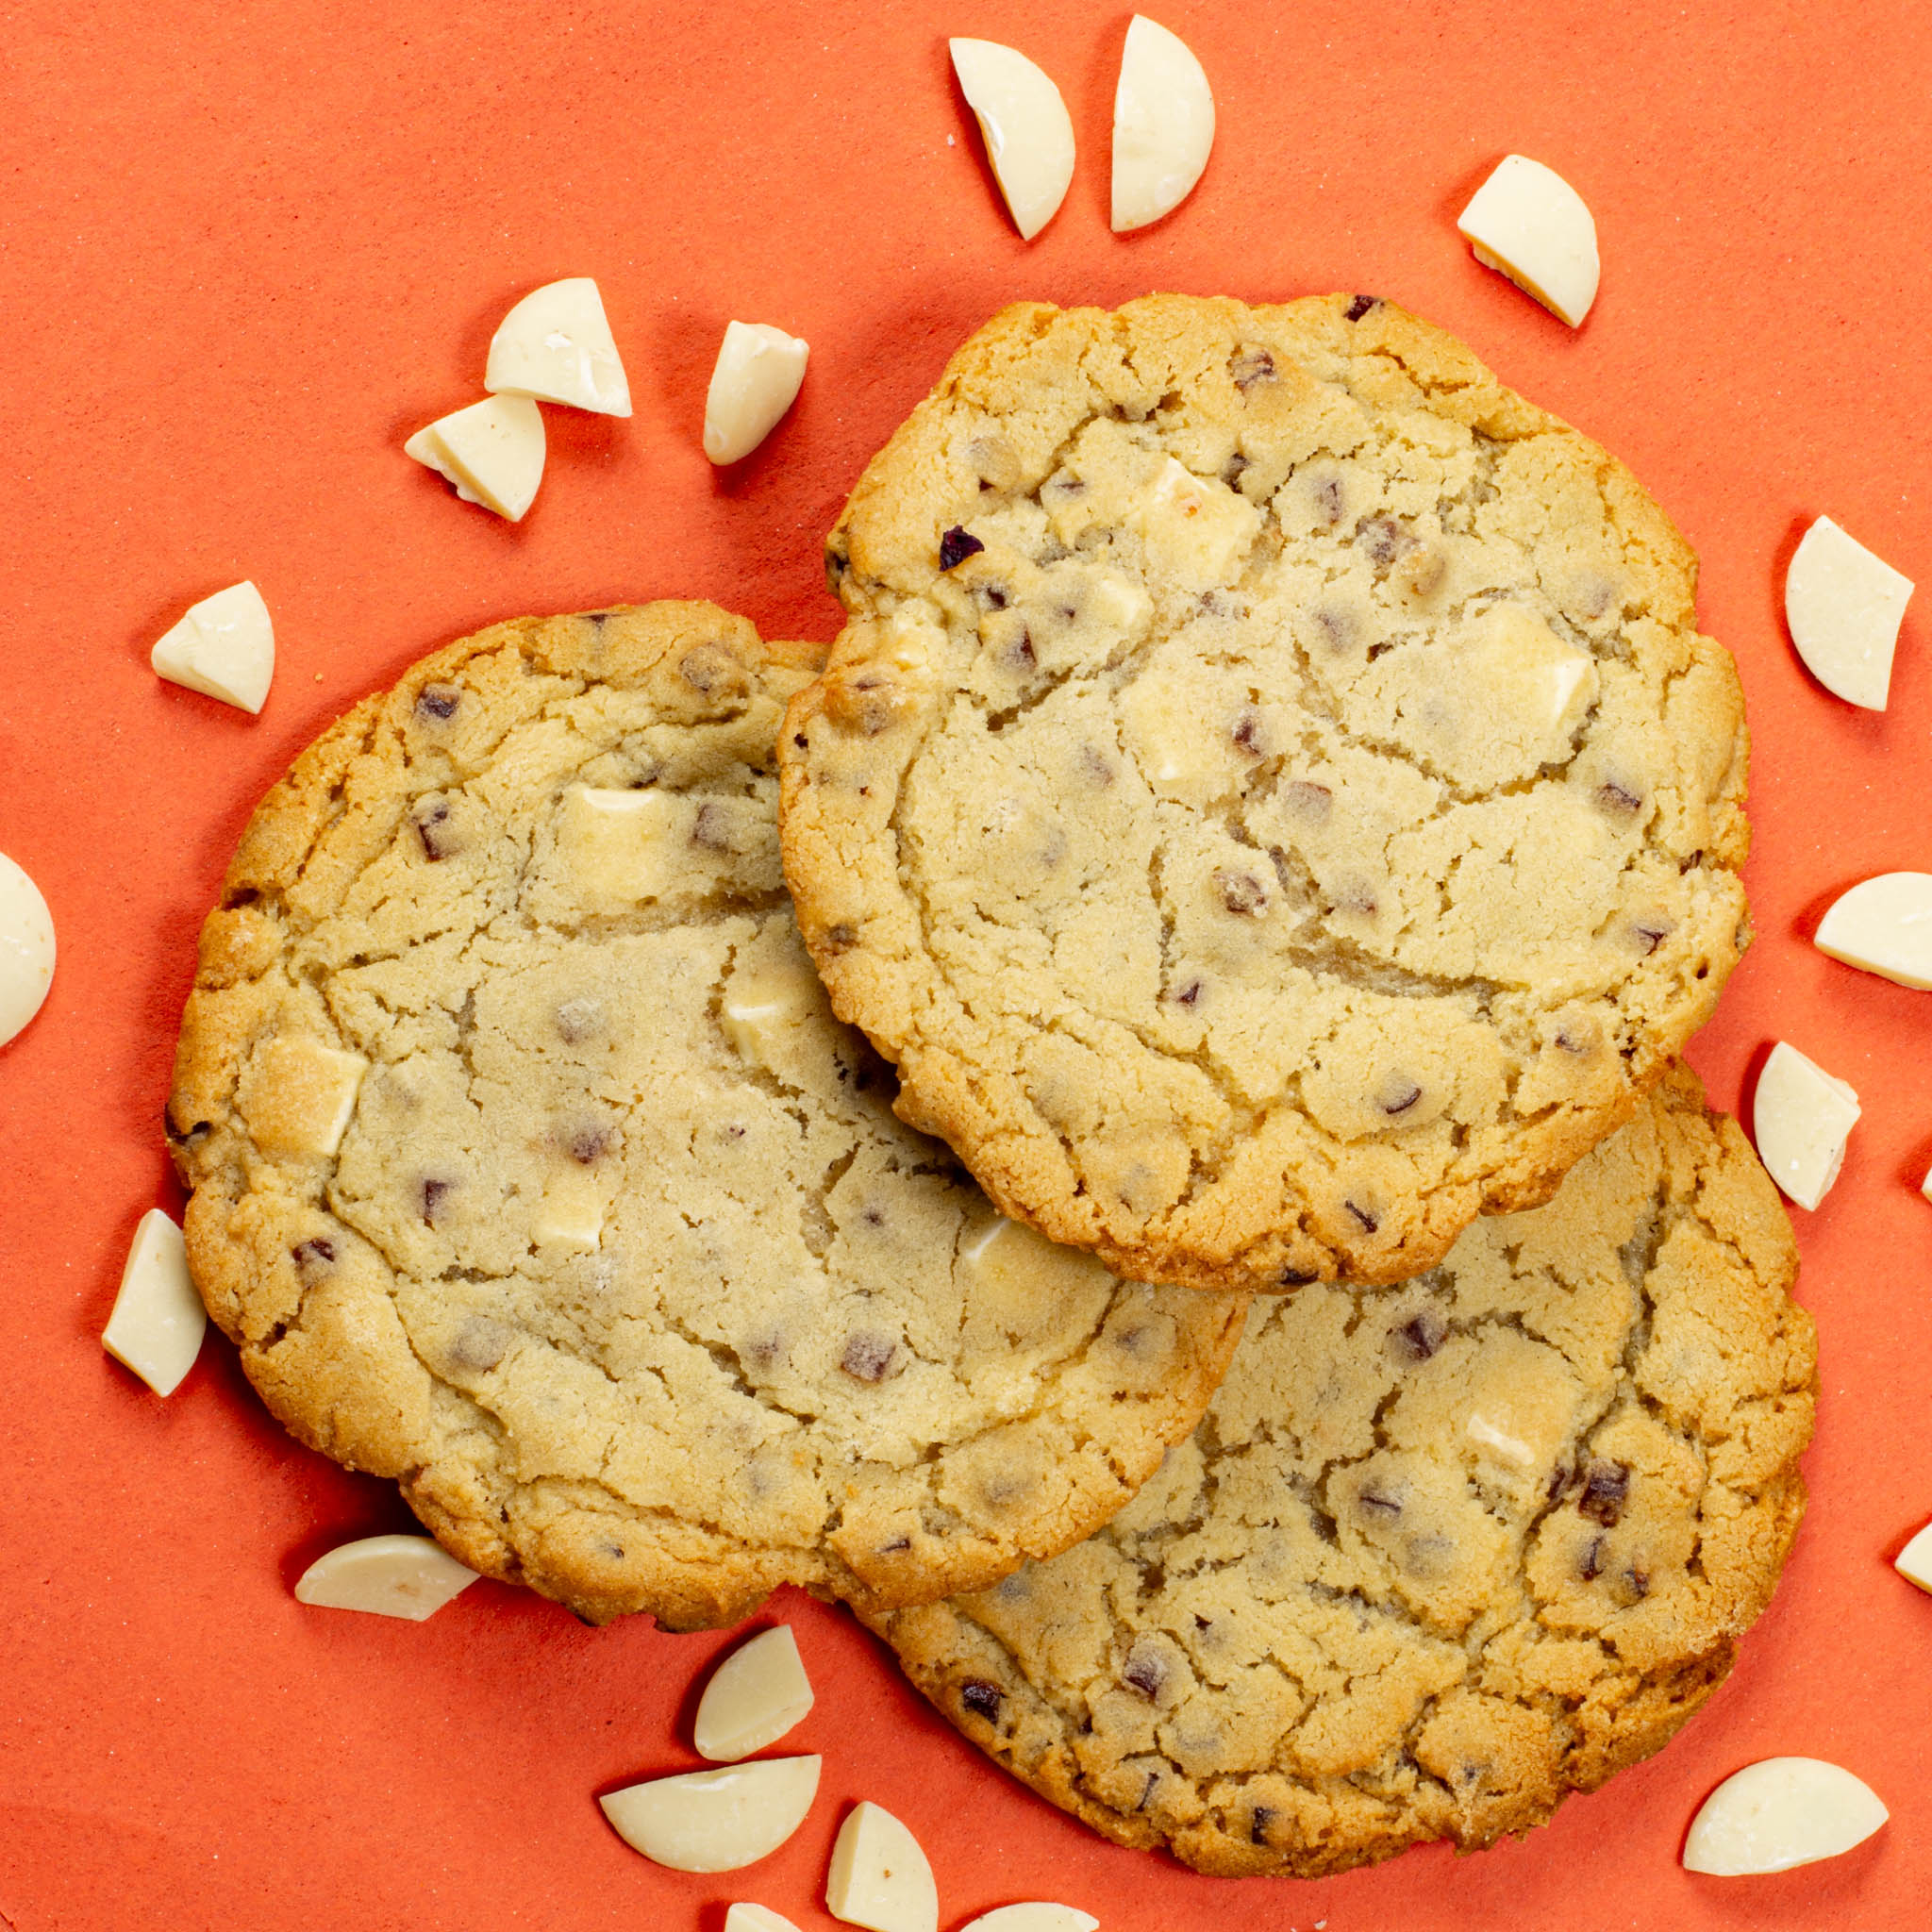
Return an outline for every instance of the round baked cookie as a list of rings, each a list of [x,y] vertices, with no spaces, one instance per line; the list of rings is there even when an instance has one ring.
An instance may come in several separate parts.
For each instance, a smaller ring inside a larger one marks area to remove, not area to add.
[[[298,1438],[349,1466],[390,1476],[445,1547],[479,1572],[530,1585],[594,1622],[642,1609],[675,1629],[730,1624],[782,1582],[884,1607],[975,1587],[1075,1541],[1114,1512],[1198,1420],[1239,1336],[1241,1304],[1129,1284],[997,1214],[947,1153],[893,1118],[890,1070],[831,1015],[797,936],[779,870],[773,741],[786,701],[811,675],[814,647],[760,641],[749,623],[698,603],[501,624],[433,655],[325,731],[257,809],[205,929],[168,1111],[194,1279],[268,1406]]]
[[[975,1743],[1044,1796],[1122,1844],[1160,1847],[1209,1874],[1324,1875],[1441,1838],[1473,1849],[1545,1822],[1561,1800],[1660,1748],[1725,1676],[1740,1635],[1767,1604],[1805,1508],[1797,1458],[1810,1438],[1817,1374],[1812,1322],[1789,1297],[1797,1256],[1777,1195],[1734,1122],[1704,1113],[1695,1078],[1681,1069],[1666,1076],[1633,1121],[1583,1159],[1546,1207],[1474,1224],[1441,1268],[1395,1289],[1320,1285],[1252,1304],[1246,1339],[1203,1425],[1124,1512],[1084,1545],[974,1596],[872,1619],[924,1694]]]
[[[794,703],[781,745],[784,856],[805,935],[836,1007],[899,1066],[904,1117],[947,1138],[1002,1209],[1138,1278],[1277,1290],[1320,1277],[1391,1282],[1435,1263],[1477,1213],[1534,1206],[1635,1104],[1708,1012],[1745,940],[1744,721],[1733,663],[1694,624],[1694,558],[1660,509],[1607,453],[1500,385],[1465,347],[1388,303],[1332,296],[1273,308],[1158,295],[1111,312],[1013,307],[976,334],[861,478],[828,542],[831,575],[850,614],[823,678]]]

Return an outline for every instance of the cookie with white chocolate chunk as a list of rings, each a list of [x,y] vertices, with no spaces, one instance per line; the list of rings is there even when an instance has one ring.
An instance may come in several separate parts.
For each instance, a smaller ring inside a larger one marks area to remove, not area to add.
[[[1693,558],[1664,514],[1613,458],[1501,385],[1465,347],[1385,301],[1332,296],[1274,307],[1158,295],[1111,312],[1020,305],[981,329],[860,479],[827,544],[848,624],[780,740],[784,855],[804,933],[834,1002],[900,1069],[903,1114],[946,1138],[1003,1209],[1138,1276],[1212,1288],[1285,1289],[1320,1277],[1392,1282],[1435,1263],[1477,1213],[1530,1207],[1636,1106],[1708,1012],[1745,940],[1742,706],[1730,657],[1695,626]]]
[[[707,604],[664,605],[500,625],[430,657],[325,731],[257,809],[205,929],[168,1111],[195,1283],[270,1407],[300,1439],[348,1465],[390,1476],[447,1550],[475,1571],[532,1586],[595,1622],[641,1609],[677,1628],[731,1624],[783,1582],[883,1607],[985,1584],[1104,1522],[1197,1422],[1235,1344],[1241,1304],[1129,1284],[997,1214],[946,1151],[894,1119],[890,1071],[831,1015],[797,935],[779,869],[773,741],[785,704],[811,676],[815,647],[761,641],[749,624]]]
[[[1545,1207],[1475,1223],[1440,1268],[1396,1288],[1318,1285],[1252,1304],[1245,1341],[1201,1428],[1123,1513],[1083,1546],[973,1596],[869,1619],[939,1710],[1012,1774],[1108,1837],[1222,1875],[1333,1874],[1438,1838],[1473,1849],[1543,1823],[1571,1790],[1589,1790],[1665,1744],[1731,1669],[1739,1639],[1767,1604],[1805,1508],[1798,1459],[1811,1434],[1817,1374],[1812,1322],[1790,1298],[1796,1247],[1774,1191],[1735,1123],[1705,1111],[1696,1079],[1681,1067],[1656,1088],[1634,1120],[1583,1158]]]

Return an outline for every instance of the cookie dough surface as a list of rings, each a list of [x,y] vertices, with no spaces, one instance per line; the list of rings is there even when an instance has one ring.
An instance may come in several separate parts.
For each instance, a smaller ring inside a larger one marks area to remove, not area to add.
[[[1134,1275],[1207,1287],[1287,1288],[1316,1277],[1393,1282],[1436,1262],[1475,1214],[1541,1202],[1574,1159],[1623,1120],[1711,1008],[1745,938],[1742,708],[1731,659],[1694,625],[1694,559],[1663,513],[1607,453],[1501,386],[1461,344],[1386,303],[1335,296],[1273,308],[1157,295],[1114,312],[1011,308],[976,334],[860,480],[827,547],[848,619],[824,677],[794,704],[781,746],[786,870],[833,1004],[899,1065],[905,1114],[946,1137],[1002,1208]]]
[[[666,605],[499,625],[434,655],[326,731],[256,811],[204,932],[169,1110],[195,1282],[272,1409],[299,1438],[350,1466],[391,1476],[445,1547],[475,1570],[533,1586],[595,1622],[641,1608],[675,1628],[731,1624],[785,1581],[885,1607],[984,1584],[1104,1522],[1198,1420],[1240,1332],[1241,1304],[1132,1285],[1000,1218],[943,1149],[895,1120],[890,1070],[831,1015],[797,936],[779,869],[772,738],[814,658],[708,605]]]
[[[1474,1848],[1544,1822],[1561,1800],[1661,1747],[1729,1672],[1739,1637],[1766,1605],[1804,1510],[1797,1459],[1811,1435],[1816,1376],[1812,1322],[1790,1298],[1796,1250],[1774,1191],[1734,1123],[1704,1113],[1695,1079],[1680,1069],[1538,1209],[1477,1222],[1441,1268],[1394,1289],[1322,1285],[1253,1303],[1246,1338],[1204,1424],[1120,1517],[1082,1546],[975,1595],[870,1620],[937,1707],[1014,1774],[1112,1840],[1172,1852],[1208,1874],[1318,1875],[1382,1858],[1426,1839]]]

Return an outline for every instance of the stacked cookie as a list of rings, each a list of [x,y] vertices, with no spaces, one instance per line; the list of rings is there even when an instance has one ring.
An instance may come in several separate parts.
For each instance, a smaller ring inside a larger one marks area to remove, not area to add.
[[[1694,627],[1692,558],[1616,461],[1499,385],[1465,349],[1387,304],[1340,297],[1266,308],[1160,296],[1110,314],[1021,307],[982,329],[863,476],[828,544],[848,623],[824,663],[706,605],[505,625],[430,658],[320,740],[258,811],[206,932],[170,1108],[196,1281],[272,1407],[303,1441],[388,1475],[461,1559],[602,1619],[642,1608],[676,1629],[735,1621],[782,1581],[854,1603],[947,1716],[1038,1790],[1110,1835],[1219,1872],[1329,1872],[1435,1836],[1485,1844],[1659,1745],[1720,1680],[1796,1533],[1815,1369],[1788,1225],[1756,1158],[1674,1057],[1710,1009],[1745,938],[1742,711],[1729,658]]]

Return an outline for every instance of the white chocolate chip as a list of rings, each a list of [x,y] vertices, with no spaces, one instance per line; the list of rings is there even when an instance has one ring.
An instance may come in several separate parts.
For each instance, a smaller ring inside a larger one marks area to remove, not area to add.
[[[1928,1525],[1910,1540],[1896,1558],[1894,1567],[1903,1576],[1922,1590],[1932,1592],[1932,1525]]]
[[[258,1149],[272,1159],[287,1158],[334,1158],[354,1111],[359,1086],[369,1063],[361,1056],[329,1047],[310,1038],[275,1038],[260,1049],[244,1070],[237,1091],[237,1103]]]
[[[817,1790],[823,1759],[814,1756],[758,1760],[712,1772],[691,1774],[641,1783],[605,1795],[599,1802],[612,1826],[626,1842],[652,1861],[675,1870],[708,1873],[739,1869],[770,1855],[793,1835],[808,1815]]]
[[[208,1316],[189,1273],[182,1230],[160,1209],[151,1209],[141,1218],[125,1267],[117,1298],[102,1338],[104,1348],[163,1397],[173,1394],[194,1363],[205,1333]]]
[[[155,643],[151,655],[152,669],[166,680],[257,714],[265,701],[275,667],[272,619],[258,588],[245,580],[198,602]]]
[[[612,337],[595,280],[580,277],[558,281],[532,291],[510,308],[491,342],[484,387],[491,392],[515,394],[623,418],[633,412],[625,375]]]
[[[1595,225],[1588,206],[1569,184],[1542,163],[1512,154],[1498,165],[1462,211],[1457,224],[1480,262],[1505,275],[1573,328],[1582,324],[1597,294],[1600,272]]]
[[[1707,1798],[1691,1824],[1682,1857],[1687,1870],[1724,1876],[1768,1874],[1839,1856],[1863,1841],[1887,1822],[1888,1810],[1867,1785],[1837,1765],[1808,1757],[1774,1757],[1751,1765],[1725,1781]]]
[[[404,445],[406,455],[444,475],[464,501],[478,504],[509,521],[519,522],[532,503],[542,476],[547,444],[541,412],[534,401],[516,393],[491,397],[437,420],[409,438]]]
[[[1828,517],[1820,517],[1805,533],[1787,569],[1785,605],[1788,627],[1803,663],[1826,690],[1858,708],[1885,709],[1897,636],[1914,584],[1847,534]]]
[[[706,1687],[695,1717],[693,1741],[700,1756],[714,1761],[737,1761],[769,1746],[795,1726],[810,1710],[815,1700],[790,1625],[767,1630],[738,1648],[717,1667]]]
[[[1115,96],[1112,140],[1111,227],[1116,234],[1142,227],[1171,211],[1191,192],[1206,167],[1215,134],[1215,108],[1211,91],[1196,56],[1175,34],[1138,13],[1128,26]]]
[[[1932,990],[1932,874],[1904,872],[1876,875],[1849,890],[1829,908],[1815,935],[1815,944],[1827,956],[1912,989]]]
[[[826,1907],[834,1918],[879,1932],[937,1932],[938,1911],[936,1888],[929,1863],[911,1833],[895,1816],[868,1802],[861,1802],[844,1820],[835,1843],[825,1891]]]
[[[427,1537],[397,1534],[364,1539],[332,1549],[308,1567],[295,1586],[294,1595],[303,1604],[375,1614],[419,1622],[428,1618],[478,1578]]]
[[[952,61],[962,91],[979,124],[990,162],[1021,238],[1029,240],[1045,226],[1063,202],[1074,171],[1075,151],[1072,123],[1058,87],[1036,64],[1010,47],[982,40],[954,39],[949,42]]]
[[[1126,516],[1126,525],[1142,537],[1154,565],[1175,575],[1189,590],[1200,591],[1233,581],[1265,518],[1245,497],[1217,479],[1200,478],[1172,457],[1166,458],[1144,500]]]
[[[578,894],[589,904],[614,911],[671,891],[677,878],[676,850],[683,843],[685,802],[660,789],[616,790],[573,785],[564,792],[558,823],[558,848]]]
[[[728,1908],[723,1932],[799,1932],[794,1924],[776,1912],[756,1903],[735,1903]]]
[[[1853,1088],[1824,1072],[1788,1043],[1776,1043],[1760,1075],[1754,1097],[1753,1124],[1759,1158],[1775,1183],[1797,1206],[1815,1210],[1838,1176],[1848,1137],[1861,1111]]]
[[[804,379],[808,355],[808,342],[771,325],[732,321],[726,326],[708,391],[704,434],[705,454],[715,466],[740,461],[761,443],[791,407]]]
[[[727,979],[719,1012],[721,1028],[733,1050],[747,1062],[777,1073],[791,1057],[788,1048],[804,1023],[825,1012],[823,988],[806,960],[766,961],[761,969],[736,968]]]
[[[540,1246],[555,1246],[580,1252],[592,1252],[600,1246],[604,1216],[603,1190],[596,1176],[582,1166],[559,1166],[550,1174],[530,1227],[531,1239]]]
[[[16,1037],[37,1014],[48,994],[56,962],[56,935],[49,908],[35,883],[17,863],[0,853],[0,1046]]]
[[[998,1908],[971,1921],[960,1932],[1096,1932],[1099,1923],[1093,1916],[1063,1905],[1042,1902],[1024,1902]]]
[[[1928,1170],[1921,1188],[1922,1193],[1928,1201],[1932,1201],[1932,1170]]]

